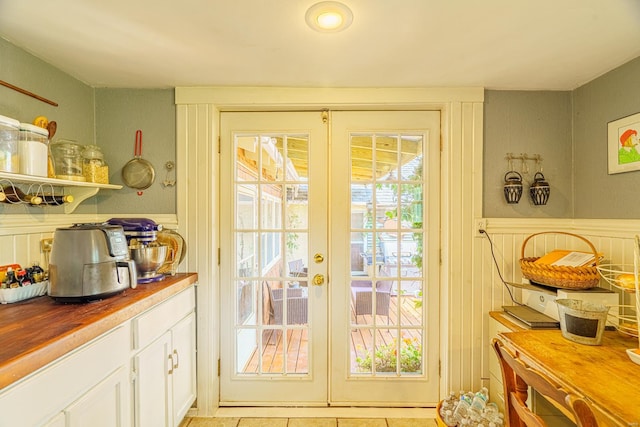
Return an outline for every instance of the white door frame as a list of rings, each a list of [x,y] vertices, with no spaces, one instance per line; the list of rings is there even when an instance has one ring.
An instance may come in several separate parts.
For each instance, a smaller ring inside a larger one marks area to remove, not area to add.
[[[459,299],[464,290],[472,288],[476,264],[471,262],[475,248],[473,227],[477,218],[482,218],[482,150],[484,89],[480,88],[312,88],[186,87],[175,90],[177,143],[177,216],[179,229],[184,233],[190,254],[184,268],[199,273],[197,292],[198,395],[197,408],[190,413],[199,416],[213,416],[218,406],[217,362],[219,355],[219,279],[218,256],[219,243],[217,211],[219,203],[219,159],[218,152],[219,112],[224,111],[350,109],[358,110],[395,109],[401,110],[422,109],[437,109],[442,112],[441,201],[441,311],[441,332],[440,359],[442,364],[440,390],[477,387],[489,363],[481,358],[483,343],[473,342],[474,333],[464,330],[463,306],[451,302]],[[474,327],[483,330],[485,319]]]

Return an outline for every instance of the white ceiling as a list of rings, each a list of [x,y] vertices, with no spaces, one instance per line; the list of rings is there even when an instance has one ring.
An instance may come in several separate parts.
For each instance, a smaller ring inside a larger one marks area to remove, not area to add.
[[[477,86],[493,89],[571,90],[619,66],[640,55],[640,0],[342,0],[353,10],[354,22],[346,31],[330,34],[315,32],[305,25],[305,11],[317,0],[0,0],[0,36],[91,86],[108,87],[158,88],[184,86],[404,87]]]

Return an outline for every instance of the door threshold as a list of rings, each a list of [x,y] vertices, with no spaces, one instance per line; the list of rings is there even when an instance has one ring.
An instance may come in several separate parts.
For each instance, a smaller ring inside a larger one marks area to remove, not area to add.
[[[216,411],[214,417],[219,418],[336,418],[425,418],[432,419],[436,417],[436,408],[408,408],[386,407],[219,407]]]

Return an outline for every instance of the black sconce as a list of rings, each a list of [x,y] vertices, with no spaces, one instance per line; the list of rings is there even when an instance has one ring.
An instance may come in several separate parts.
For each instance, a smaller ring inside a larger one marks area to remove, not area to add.
[[[523,190],[522,177],[518,172],[512,170],[506,173],[504,180],[505,180],[503,188],[506,201],[509,204],[517,204],[521,198]]]
[[[529,190],[530,196],[532,200],[534,205],[546,205],[548,201],[550,194],[550,188],[549,183],[545,181],[544,175],[540,172],[537,172],[534,176],[534,181],[531,185]]]

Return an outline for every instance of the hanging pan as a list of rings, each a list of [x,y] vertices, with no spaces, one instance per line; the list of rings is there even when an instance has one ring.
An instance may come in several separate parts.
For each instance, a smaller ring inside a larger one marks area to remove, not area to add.
[[[155,171],[153,165],[148,161],[142,158],[142,131],[137,129],[134,150],[134,158],[127,162],[122,169],[122,178],[125,185],[133,189],[142,190],[149,188],[153,183],[155,179]],[[137,194],[142,196],[142,191],[138,191]]]

